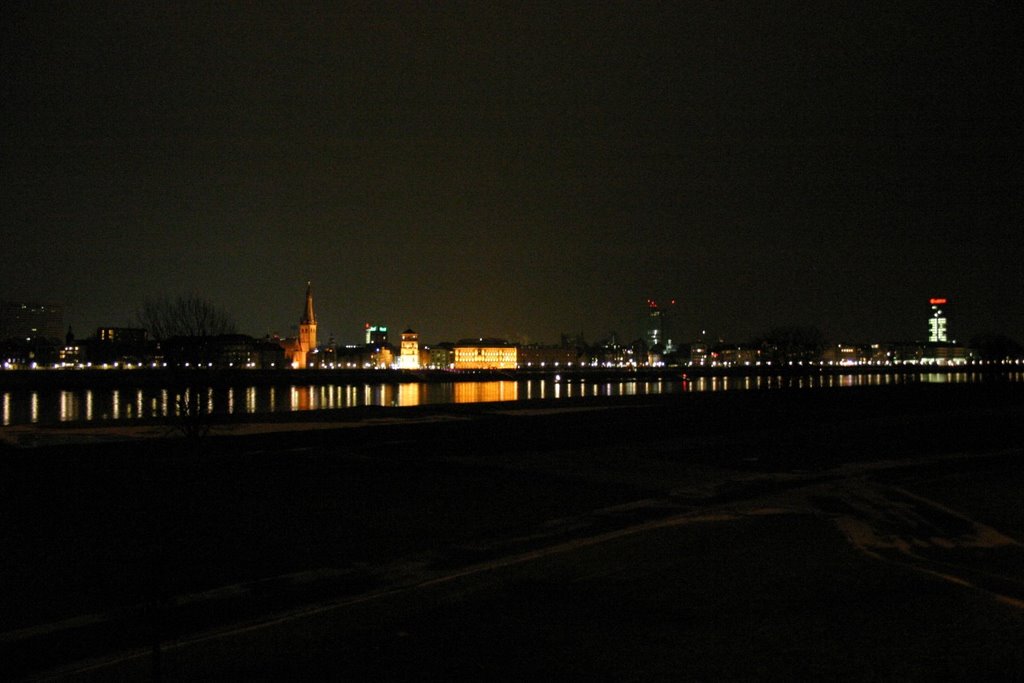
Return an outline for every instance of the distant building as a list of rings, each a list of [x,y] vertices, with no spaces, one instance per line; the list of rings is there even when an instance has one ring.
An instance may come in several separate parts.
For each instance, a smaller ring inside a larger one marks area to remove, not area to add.
[[[702,339],[694,342],[690,346],[690,365],[703,366],[710,364],[712,360],[709,345]]]
[[[147,340],[147,331],[142,328],[108,327],[102,327],[97,329],[96,334],[96,339],[102,342],[129,344],[145,344]]]
[[[959,346],[952,344],[935,343],[933,344],[922,345],[920,363],[926,365],[954,366],[966,364],[970,356],[969,350],[965,347]]]
[[[577,362],[579,358],[577,348],[568,346],[550,346],[534,344],[519,347],[518,358],[519,367],[526,368],[537,368],[567,366]]]
[[[0,367],[7,369],[28,369],[40,367],[49,367],[59,362],[59,348],[50,339],[42,337],[26,338],[21,337],[0,341]]]
[[[254,354],[251,359],[254,364],[252,367],[265,369],[274,369],[286,367],[287,363],[285,357],[284,352],[280,345],[267,336],[266,338],[254,341]]]
[[[0,340],[13,339],[36,339],[41,338],[59,340],[64,337],[63,306],[53,304],[0,301]]]
[[[859,347],[861,353],[860,362],[878,365],[962,365],[971,359],[971,352],[965,347],[947,343],[915,342],[881,342]],[[823,360],[835,360],[834,356],[823,354]]]
[[[730,366],[745,365],[749,365],[757,363],[761,357],[761,349],[753,345],[733,345],[721,344],[714,347],[710,353],[712,365]]]
[[[399,369],[419,369],[420,365],[419,346],[419,335],[410,328],[405,330],[401,336],[401,341],[398,365]]]
[[[662,307],[654,300],[648,299],[647,303],[648,309],[647,313],[644,337],[648,350],[658,353],[671,353],[674,349],[669,327],[669,312],[666,308]],[[674,307],[676,302],[673,298],[668,306]]]
[[[386,346],[388,343],[388,327],[381,325],[373,325],[367,321],[364,326],[364,343],[368,346]]]
[[[644,338],[649,350],[664,343],[664,312],[660,309],[655,301],[650,299],[647,301],[648,309]]]
[[[590,349],[578,359],[580,363],[604,367],[634,367],[641,363],[646,352],[645,343],[641,340],[636,340],[633,344],[622,346],[612,339]]]
[[[317,326],[313,306],[313,299],[311,289],[311,283],[307,282],[306,300],[304,310],[299,323],[298,337],[282,340],[281,344],[287,360],[293,368],[305,369],[308,365],[308,354],[315,351],[317,347]]]
[[[300,319],[299,332],[299,353],[303,354],[299,362],[299,367],[306,367],[305,355],[317,348],[317,325],[314,313],[311,289],[311,283],[307,282],[306,300],[303,314]],[[293,362],[297,359],[293,358]]]
[[[504,340],[488,339],[478,339],[476,340],[461,340],[454,346],[454,361],[453,366],[455,370],[507,370],[516,369],[518,364],[518,350],[517,346]]]
[[[429,355],[428,366],[434,369],[452,369],[454,366],[455,355],[454,350],[454,345],[450,342],[441,342],[430,347],[428,351]]]
[[[268,339],[257,340],[246,335],[236,334],[228,334],[204,337],[172,337],[161,342],[164,359],[170,367],[196,367],[256,369],[265,368],[279,368],[286,365],[285,352],[281,344]]]
[[[826,363],[840,365],[857,365],[871,362],[876,355],[878,345],[872,345],[837,344],[826,347],[821,354],[821,360]]]
[[[58,352],[58,359],[61,366],[75,366],[84,364],[87,360],[87,356],[83,345],[76,342],[74,334],[70,326],[65,336],[65,344]]]
[[[394,354],[393,349],[389,346],[383,346],[378,348],[374,346],[371,350],[371,367],[381,369],[391,368],[394,364]]]
[[[949,336],[948,323],[946,311],[949,304],[947,298],[931,298],[929,301],[931,308],[931,312],[928,325],[929,332],[928,339],[929,343],[945,343],[950,341]]]
[[[147,364],[153,353],[146,330],[141,328],[113,327],[100,327],[93,338],[79,343],[79,349],[77,353],[78,362],[84,360],[95,365],[126,365]],[[62,361],[69,362],[77,354],[70,353],[62,355]]]

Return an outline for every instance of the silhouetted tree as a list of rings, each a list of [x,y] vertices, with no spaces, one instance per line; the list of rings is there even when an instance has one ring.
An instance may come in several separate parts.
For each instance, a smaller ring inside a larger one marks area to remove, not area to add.
[[[765,335],[755,341],[773,362],[806,361],[818,360],[825,347],[825,338],[821,331],[812,326],[781,326],[771,328]]]
[[[983,360],[996,361],[1007,359],[1015,359],[1024,357],[1024,350],[1019,343],[1004,334],[994,333],[975,335],[970,341],[969,347],[977,353]]]
[[[196,449],[200,446],[201,442],[209,433],[212,426],[212,416],[209,410],[207,393],[210,388],[203,382],[199,381],[197,375],[190,378],[183,378],[173,382],[171,390],[175,392],[174,413],[168,416],[169,425],[172,431],[185,438],[189,448]]]
[[[136,311],[135,315],[138,325],[145,328],[154,339],[163,340],[173,336],[202,337],[235,333],[236,329],[235,324],[229,314],[211,302],[193,293],[185,295],[180,295],[173,299],[165,295],[145,300],[141,308]]]
[[[211,302],[193,293],[171,298],[165,295],[146,300],[134,315],[138,325],[145,328],[154,339],[165,342],[173,337],[202,338],[234,333],[236,328],[229,314]],[[170,386],[176,397],[174,413],[166,417],[172,431],[180,433],[193,448],[197,448],[210,429],[212,417],[209,412],[206,395],[211,379],[211,371],[206,371],[201,374],[183,370],[172,364]],[[202,350],[206,348],[203,339],[198,339],[200,352],[195,360],[198,365],[205,366]]]

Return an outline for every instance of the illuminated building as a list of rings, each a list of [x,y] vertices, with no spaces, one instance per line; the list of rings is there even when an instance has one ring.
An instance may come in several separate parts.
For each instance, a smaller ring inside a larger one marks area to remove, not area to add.
[[[939,365],[943,366],[960,365],[966,364],[968,360],[968,350],[964,347],[951,344],[936,344],[923,347],[921,356],[920,363],[926,365]]]
[[[929,302],[931,307],[931,314],[929,320],[929,332],[928,341],[933,343],[948,342],[948,324],[945,310],[948,306],[948,302],[946,298],[931,298]]]
[[[452,369],[454,365],[454,345],[449,342],[442,342],[429,347],[429,359],[428,361],[429,367],[436,369]]]
[[[392,367],[394,362],[394,355],[390,346],[383,346],[382,347],[374,349],[371,355],[371,367],[380,369],[384,369]]]
[[[645,334],[645,338],[648,348],[653,348],[663,342],[664,332],[664,313],[659,308],[655,300],[647,300],[648,310]]]
[[[60,349],[58,353],[59,360],[62,366],[80,364],[85,362],[86,356],[82,345],[75,342],[75,338],[72,330],[69,326],[65,339],[65,346]]]
[[[722,366],[750,365],[759,361],[761,356],[761,348],[750,345],[717,345],[710,351],[711,364]]]
[[[61,340],[64,336],[63,315],[63,306],[48,304],[14,302],[8,301],[0,301],[0,340],[13,339],[35,339],[40,338]]]
[[[644,338],[649,350],[659,352],[671,353],[674,349],[669,331],[669,320],[668,311],[658,305],[655,300],[647,299],[648,310]],[[674,307],[677,302],[673,298],[669,305]]]
[[[307,282],[306,302],[304,312],[300,319],[299,332],[299,344],[302,352],[307,353],[317,348],[317,324],[315,319],[311,289],[311,283]]]
[[[836,344],[826,347],[821,354],[821,361],[831,364],[842,365],[857,365],[864,364],[870,361],[874,358],[876,350],[867,345]]]
[[[690,364],[692,365],[703,366],[709,364],[711,361],[709,346],[704,340],[692,343],[690,349]]]
[[[140,328],[116,327],[101,327],[96,330],[94,338],[86,342],[84,352],[80,349],[78,356],[83,356],[94,365],[134,365],[147,362],[156,350],[156,346],[148,343],[147,330]]]
[[[313,306],[313,300],[311,290],[311,283],[307,282],[307,286],[305,307],[299,323],[299,332],[297,338],[290,338],[281,342],[286,358],[293,368],[307,368],[307,358],[308,354],[314,351],[317,346],[317,326]]]
[[[385,346],[388,342],[388,330],[387,326],[379,325],[372,325],[368,322],[364,324],[365,342],[366,346]]]
[[[102,342],[130,344],[144,344],[147,339],[147,330],[140,328],[108,327],[97,328],[96,334],[96,338]]]
[[[578,362],[579,356],[577,348],[566,346],[546,346],[535,344],[530,344],[519,349],[518,356],[518,363],[525,368],[530,368],[568,366]]]
[[[479,339],[477,340],[463,340],[457,343],[454,350],[454,362],[453,366],[455,370],[509,370],[517,368],[518,360],[517,346],[506,341],[489,339]]]
[[[418,334],[411,329],[406,329],[401,336],[400,354],[399,356],[398,367],[402,369],[418,369],[420,365]]]

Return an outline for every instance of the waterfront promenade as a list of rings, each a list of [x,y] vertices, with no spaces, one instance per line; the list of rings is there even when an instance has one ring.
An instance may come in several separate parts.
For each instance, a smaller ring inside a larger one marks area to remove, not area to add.
[[[628,679],[840,677],[844,678],[1019,677],[1024,667],[1018,646],[1024,635],[1024,523],[1019,504],[1024,396],[1019,382],[990,385],[926,385],[565,400],[557,404],[506,403],[352,411],[342,425],[318,415],[290,421],[212,436],[196,444],[168,439],[0,449],[5,624],[0,639],[5,678],[46,671],[99,680],[159,675],[168,680],[329,676],[397,679],[564,677]]]

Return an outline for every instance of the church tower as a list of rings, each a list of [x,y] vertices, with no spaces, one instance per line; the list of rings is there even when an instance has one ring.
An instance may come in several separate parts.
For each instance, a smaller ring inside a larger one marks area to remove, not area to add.
[[[313,306],[311,283],[307,282],[306,298],[304,311],[300,319],[298,345],[298,352],[296,356],[298,367],[307,367],[306,355],[317,348],[317,326]]]

